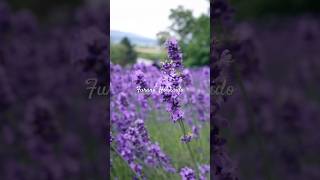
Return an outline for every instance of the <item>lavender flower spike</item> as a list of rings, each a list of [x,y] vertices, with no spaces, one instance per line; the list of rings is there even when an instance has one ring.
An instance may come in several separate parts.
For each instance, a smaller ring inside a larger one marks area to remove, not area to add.
[[[174,68],[180,68],[182,65],[182,54],[179,47],[178,42],[175,38],[171,38],[167,40],[165,44],[166,47],[168,52],[168,57],[171,61],[172,59],[172,64]]]

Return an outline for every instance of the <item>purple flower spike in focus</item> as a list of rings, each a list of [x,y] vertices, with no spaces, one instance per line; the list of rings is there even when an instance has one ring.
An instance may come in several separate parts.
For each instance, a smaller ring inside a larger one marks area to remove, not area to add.
[[[178,89],[183,88],[183,76],[180,71],[182,70],[182,54],[179,47],[177,40],[173,38],[167,40],[165,44],[167,49],[168,58],[169,58],[162,66],[162,78],[159,79],[158,83],[158,87],[164,88],[167,89]],[[165,91],[161,93],[162,99],[162,101],[166,103],[167,107],[167,111],[170,113],[171,119],[174,123],[178,121],[183,119],[184,115],[184,113],[182,109],[182,92]]]
[[[188,167],[183,167],[185,168],[182,168],[180,172],[180,177],[181,175],[182,180],[196,180],[196,176],[194,170]]]
[[[180,68],[182,65],[182,54],[180,50],[180,48],[176,39],[175,38],[171,38],[167,40],[165,44],[166,47],[168,52],[168,58],[173,61],[172,62],[174,68]]]

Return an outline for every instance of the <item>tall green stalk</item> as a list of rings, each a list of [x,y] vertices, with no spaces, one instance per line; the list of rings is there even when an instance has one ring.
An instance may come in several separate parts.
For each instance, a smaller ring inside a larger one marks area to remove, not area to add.
[[[197,179],[199,179],[199,172],[197,164],[194,156],[190,146],[188,142],[186,142],[186,145],[190,156],[193,162],[194,168],[195,168],[196,174]],[[181,120],[182,119],[178,120],[180,127],[182,130],[184,136],[186,136],[187,135],[183,121]]]

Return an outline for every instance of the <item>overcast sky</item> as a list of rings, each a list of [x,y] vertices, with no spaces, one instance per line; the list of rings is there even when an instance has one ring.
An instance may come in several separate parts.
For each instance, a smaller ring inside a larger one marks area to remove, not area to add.
[[[151,38],[156,38],[157,33],[162,30],[166,30],[171,23],[168,18],[170,14],[170,9],[176,8],[179,5],[183,5],[187,9],[193,10],[194,15],[198,16],[203,13],[208,13],[209,7],[209,0],[110,0],[110,20],[111,18],[110,26],[111,30],[117,30],[121,31],[134,33],[140,35]]]

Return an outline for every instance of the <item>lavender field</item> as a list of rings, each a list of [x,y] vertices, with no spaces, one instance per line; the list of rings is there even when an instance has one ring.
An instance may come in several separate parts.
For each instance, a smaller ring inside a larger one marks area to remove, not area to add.
[[[169,39],[166,43],[166,48],[168,52],[168,60],[164,60],[161,67],[151,66],[147,66],[143,64],[134,64],[133,66],[124,68],[118,65],[112,64],[111,69],[111,171],[112,179],[129,179],[133,177],[140,179],[209,179],[210,170],[209,161],[210,152],[209,141],[210,136],[209,131],[210,120],[209,83],[210,69],[206,67],[191,69],[184,68],[182,64],[183,59],[183,55],[179,47],[178,42],[174,39]]]

